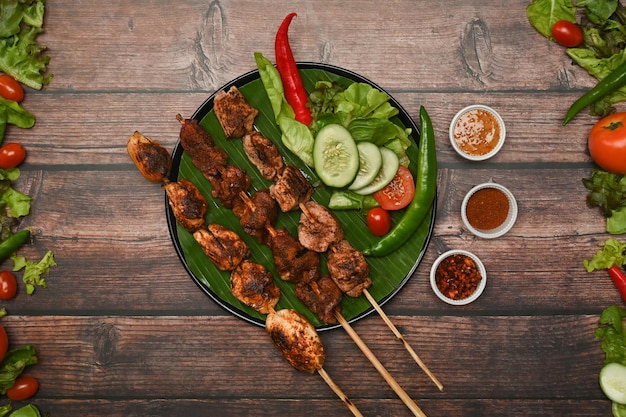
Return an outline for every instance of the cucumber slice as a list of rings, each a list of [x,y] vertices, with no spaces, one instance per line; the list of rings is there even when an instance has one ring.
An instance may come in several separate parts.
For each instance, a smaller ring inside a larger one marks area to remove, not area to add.
[[[395,153],[389,149],[384,147],[379,148],[382,158],[382,166],[373,181],[364,187],[353,191],[361,195],[369,195],[383,188],[394,178],[399,166],[399,159]]]
[[[341,188],[346,186],[352,182],[356,176],[359,168],[359,154],[357,146],[354,140],[348,130],[339,124],[329,124],[320,129],[315,139],[313,150],[314,167],[317,174],[324,184],[333,187]]]
[[[360,163],[358,172],[356,177],[352,183],[348,188],[350,190],[356,190],[364,187],[372,182],[382,166],[382,156],[378,146],[370,142],[359,142],[357,145]]]
[[[599,374],[599,382],[602,390],[609,399],[620,404],[626,404],[626,366],[616,363],[609,363],[602,368]]]

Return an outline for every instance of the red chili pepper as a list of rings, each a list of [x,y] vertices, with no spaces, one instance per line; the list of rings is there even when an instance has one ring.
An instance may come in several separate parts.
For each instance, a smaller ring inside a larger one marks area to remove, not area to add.
[[[275,52],[277,68],[280,74],[287,102],[291,105],[294,111],[296,120],[308,126],[312,121],[311,110],[307,107],[308,95],[303,85],[288,39],[288,29],[292,19],[298,14],[296,13],[290,13],[285,17],[276,34],[275,43]]]
[[[617,265],[613,265],[607,270],[615,285],[618,289],[621,295],[623,300],[626,301],[626,274],[622,268]]]

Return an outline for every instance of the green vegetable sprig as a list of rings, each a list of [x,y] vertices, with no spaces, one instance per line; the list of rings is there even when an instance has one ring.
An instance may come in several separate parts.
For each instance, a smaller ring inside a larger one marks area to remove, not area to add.
[[[598,207],[603,215],[606,219],[606,232],[613,234],[619,234],[626,233],[626,176],[607,172],[599,169],[594,169],[590,177],[582,180],[584,186],[590,191],[587,196],[586,201],[589,207]]]

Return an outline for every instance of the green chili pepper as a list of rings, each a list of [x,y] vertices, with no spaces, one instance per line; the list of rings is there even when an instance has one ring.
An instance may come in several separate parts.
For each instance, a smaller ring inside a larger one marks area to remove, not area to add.
[[[626,85],[626,62],[624,62],[604,78],[593,88],[586,93],[573,103],[567,112],[562,124],[565,125],[575,117],[581,110]]]
[[[413,199],[398,223],[381,239],[372,246],[362,251],[365,255],[378,257],[387,255],[402,246],[414,233],[426,217],[436,196],[437,168],[436,148],[433,127],[429,116],[425,108],[420,106],[420,128],[421,138],[417,162],[417,174],[415,192]]]
[[[29,239],[30,235],[30,231],[27,229],[16,233],[11,236],[0,243],[0,263],[7,259],[11,256]]]

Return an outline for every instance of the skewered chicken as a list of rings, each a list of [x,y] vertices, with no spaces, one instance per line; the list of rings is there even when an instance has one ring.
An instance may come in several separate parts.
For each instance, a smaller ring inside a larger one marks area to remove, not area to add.
[[[181,124],[180,135],[180,143],[184,151],[189,154],[195,167],[208,179],[212,176],[218,175],[220,170],[225,167],[228,159],[226,152],[216,145],[208,132],[194,119],[185,119],[178,113],[177,118]]]
[[[204,225],[204,217],[207,211],[208,207],[206,200],[200,190],[189,180],[184,178],[176,182],[171,182],[164,185],[168,200],[169,205],[177,221],[188,231],[192,233]]]
[[[316,330],[304,316],[294,310],[288,309],[282,309],[268,315],[266,321],[266,330],[274,345],[294,368],[302,372],[312,373],[322,368],[326,357],[324,347]]]
[[[140,173],[150,182],[165,182],[171,168],[172,162],[170,155],[165,148],[154,140],[145,136],[136,130],[127,143],[127,151]]]
[[[351,297],[358,297],[362,295],[364,289],[370,288],[372,282],[369,276],[369,267],[362,252],[355,249],[346,239],[335,244],[331,245],[328,255],[327,265],[331,278],[344,293]]]
[[[322,205],[314,201],[308,201],[301,205],[302,212],[298,229],[298,239],[302,245],[308,249],[321,253],[326,252],[331,244],[336,243],[344,239],[344,234],[340,224],[332,213]]]
[[[280,289],[274,282],[272,273],[266,269],[263,265],[248,260],[244,260],[231,272],[231,292],[239,301],[248,306],[263,314],[269,314],[279,301],[281,294]]]
[[[284,169],[284,162],[282,156],[274,143],[257,131],[252,131],[243,136],[243,149],[251,163],[256,167],[264,178],[270,181],[275,181]]]
[[[302,281],[297,284],[295,288],[295,295],[302,302],[325,323],[329,324],[333,324],[337,323],[336,314],[341,312],[342,291],[329,276],[325,275],[318,279],[307,282]]]
[[[275,201],[271,196],[268,189],[260,189],[253,194],[249,199],[246,195],[242,195],[245,204],[240,217],[240,223],[245,232],[251,236],[255,237],[259,243],[265,243],[266,238],[268,231],[268,226],[272,226],[276,222],[278,215],[278,207]]]
[[[287,165],[274,184],[270,186],[270,193],[280,206],[282,212],[286,212],[297,209],[301,203],[308,201],[313,193],[314,189],[310,182],[304,176],[301,171],[292,165]]]
[[[212,186],[212,196],[220,201],[223,206],[232,209],[239,217],[244,209],[241,194],[243,191],[245,193],[250,187],[251,181],[249,176],[241,169],[234,165],[230,165],[221,169],[218,175],[208,177]]]
[[[228,92],[222,91],[218,92],[215,97],[213,108],[225,134],[226,138],[240,138],[246,133],[252,130],[254,121],[259,111],[248,104],[242,93],[233,85]]]
[[[209,224],[206,229],[202,228],[193,233],[195,239],[209,258],[216,266],[219,269],[223,271],[231,271],[245,259],[249,256],[250,252],[249,248],[245,242],[234,232],[218,224]]]
[[[276,270],[282,280],[295,283],[302,282],[307,282],[318,279],[320,272],[320,259],[318,254],[303,247],[287,230],[282,228],[278,229],[271,228],[267,237],[267,244],[270,248],[272,252]]]

